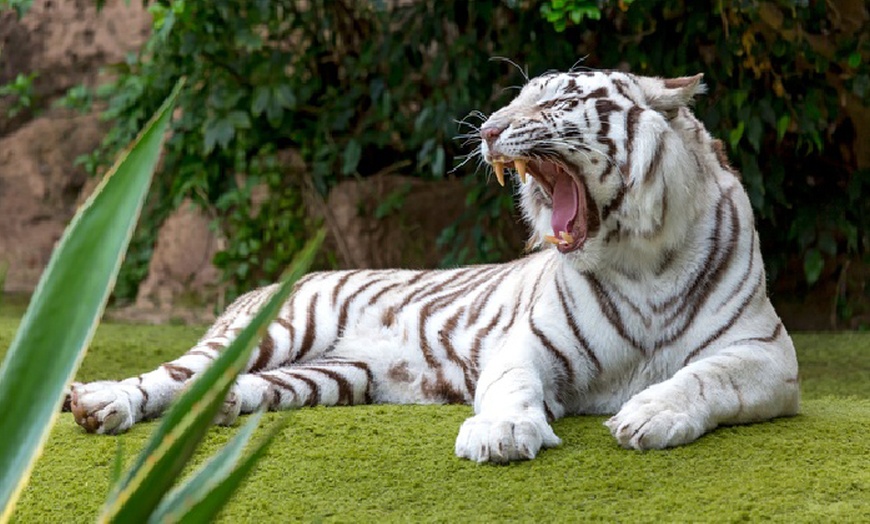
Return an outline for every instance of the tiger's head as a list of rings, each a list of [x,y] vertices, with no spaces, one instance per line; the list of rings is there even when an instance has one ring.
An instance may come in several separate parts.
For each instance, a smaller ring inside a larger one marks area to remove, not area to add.
[[[639,252],[641,257],[655,257],[680,242],[702,203],[695,201],[701,182],[697,155],[692,155],[686,137],[693,134],[696,141],[709,136],[686,108],[696,94],[704,92],[701,75],[672,79],[643,77],[615,71],[585,71],[547,74],[530,80],[511,103],[491,115],[479,129],[482,157],[492,166],[500,183],[504,184],[504,168],[513,168],[524,216],[532,228],[532,245],[540,246],[548,243],[582,267],[621,257],[630,265]]]

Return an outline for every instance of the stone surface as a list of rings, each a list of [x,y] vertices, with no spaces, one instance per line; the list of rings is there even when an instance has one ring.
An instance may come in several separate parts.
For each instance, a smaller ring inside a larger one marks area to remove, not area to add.
[[[53,111],[46,115],[31,121],[13,133],[0,139],[0,258],[10,264],[5,287],[7,292],[32,292],[56,242],[74,211],[76,202],[87,179],[86,173],[82,169],[71,166],[75,157],[96,147],[104,134],[97,117],[90,115],[71,115],[64,111]]]
[[[27,14],[19,21],[11,10],[0,14],[0,83],[6,83],[20,74],[38,72],[34,85],[34,111],[23,111],[13,118],[5,118],[11,100],[0,100],[0,245],[0,259],[10,264],[4,291],[26,293],[32,292],[56,242],[79,202],[83,200],[83,189],[93,187],[83,169],[74,166],[75,158],[96,149],[105,133],[105,126],[95,114],[85,115],[62,109],[51,109],[53,101],[77,84],[95,85],[100,79],[100,69],[108,64],[122,61],[127,53],[137,50],[144,42],[149,32],[150,17],[140,2],[108,1],[99,15],[92,1],[36,0]]]
[[[443,255],[434,245],[442,230],[458,219],[464,208],[466,189],[460,180],[451,180],[434,182],[394,175],[387,175],[358,180],[348,180],[340,183],[329,194],[327,205],[331,215],[327,221],[331,235],[330,241],[336,243],[344,266],[350,268],[366,267],[373,268],[408,267],[414,268],[433,267],[439,263]],[[381,207],[384,202],[393,199],[401,203],[401,208],[393,211]],[[378,220],[379,213],[385,215]]]
[[[210,323],[222,307],[219,270],[212,264],[212,260],[223,240],[209,227],[210,219],[202,210],[189,201],[185,202],[164,221],[158,234],[149,267],[148,275],[140,285],[134,304],[112,312],[112,318],[150,323],[160,323],[180,321],[187,323]]]

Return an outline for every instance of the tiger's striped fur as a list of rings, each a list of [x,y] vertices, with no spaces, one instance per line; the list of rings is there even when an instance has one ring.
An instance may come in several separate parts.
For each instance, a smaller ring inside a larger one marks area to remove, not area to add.
[[[791,340],[766,296],[764,271],[750,205],[736,172],[727,164],[721,148],[686,106],[703,88],[699,76],[665,80],[614,72],[553,73],[531,80],[512,103],[492,115],[480,129],[480,155],[499,172],[513,164],[522,208],[539,251],[511,263],[434,271],[366,270],[313,273],[300,281],[230,393],[218,421],[225,423],[262,407],[274,410],[319,404],[402,403],[472,403],[475,414],[460,427],[455,453],[471,460],[501,462],[535,457],[540,449],[560,444],[548,421],[567,415],[616,413],[606,424],[621,446],[640,449],[661,448],[690,442],[719,425],[753,422],[798,412],[797,364]],[[189,379],[203,370],[244,326],[275,289],[267,286],[238,298],[188,353],[150,372],[118,382],[75,384],[70,399],[77,422],[90,432],[119,433],[140,420],[160,415]]]

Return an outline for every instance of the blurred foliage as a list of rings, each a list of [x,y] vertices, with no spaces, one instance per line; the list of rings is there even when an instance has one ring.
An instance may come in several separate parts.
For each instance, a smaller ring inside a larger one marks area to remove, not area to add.
[[[383,2],[333,1],[222,1],[206,3],[158,2],[150,5],[155,33],[139,55],[116,67],[117,81],[108,90],[106,116],[116,122],[101,149],[79,160],[93,171],[121,144],[125,143],[179,75],[187,75],[191,88],[178,100],[183,113],[175,122],[175,135],[167,142],[164,167],[117,289],[119,294],[132,293],[144,273],[158,223],[187,196],[207,207],[228,242],[214,261],[224,272],[231,294],[274,279],[314,226],[306,215],[303,199],[323,203],[330,188],[343,179],[398,172],[429,179],[441,178],[470,150],[454,138],[474,128],[456,122],[475,109],[491,110],[509,100],[514,92],[504,87],[522,83],[520,70],[491,60],[492,56],[525,57],[538,64],[575,62],[575,46],[561,38],[544,48],[534,35],[554,32],[538,11],[509,4],[428,1],[388,8]],[[496,260],[516,256],[518,249],[489,234],[493,223],[512,213],[511,194],[471,182],[467,215],[461,225],[442,235],[442,246],[463,246],[448,252],[446,264]],[[383,212],[402,206],[399,196]],[[471,173],[475,165],[457,173]]]
[[[38,73],[23,74],[19,72],[14,79],[7,83],[0,85],[0,100],[6,98],[11,101],[7,104],[6,111],[7,116],[11,118],[17,115],[22,111],[32,108],[34,104],[34,96],[33,82]]]
[[[150,4],[155,31],[142,52],[115,67],[116,81],[94,95],[109,99],[106,116],[115,123],[102,148],[80,161],[97,172],[117,148],[128,141],[181,75],[190,77],[162,170],[117,289],[120,296],[131,295],[146,269],[157,226],[182,199],[191,197],[209,211],[228,242],[215,261],[229,281],[231,294],[274,279],[313,228],[305,203],[319,202],[322,210],[328,190],[341,180],[394,172],[424,178],[465,177],[469,184],[465,217],[440,235],[446,264],[496,261],[516,256],[517,248],[495,234],[492,225],[514,214],[509,193],[481,183],[482,169],[462,160],[475,146],[454,138],[473,131],[480,121],[471,111],[491,112],[510,99],[527,74],[572,67],[583,56],[583,67],[628,69],[641,74],[676,76],[703,72],[711,93],[697,102],[697,112],[714,135],[723,139],[751,197],[772,278],[782,275],[789,261],[802,261],[804,286],[835,272],[842,257],[867,255],[870,218],[870,171],[857,169],[856,126],[844,107],[866,104],[870,83],[870,44],[866,8],[862,0],[741,2],[714,2],[705,10],[684,0],[504,0],[500,2],[309,0],[221,0],[207,3],[164,0]],[[68,94],[69,104],[90,104],[92,98],[80,92]],[[401,193],[383,209],[392,213],[401,207]],[[497,57],[506,57],[523,67],[514,67]]]
[[[0,0],[0,11],[14,10],[18,18],[21,18],[29,10],[32,5],[32,0]]]

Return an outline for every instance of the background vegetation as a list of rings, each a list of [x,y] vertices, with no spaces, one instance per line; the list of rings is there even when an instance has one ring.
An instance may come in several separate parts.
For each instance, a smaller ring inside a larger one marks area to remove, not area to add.
[[[406,2],[339,0],[220,0],[209,2],[162,0],[150,3],[155,31],[139,55],[116,67],[116,82],[93,93],[80,89],[66,97],[70,105],[88,106],[96,98],[105,98],[114,127],[99,150],[81,160],[93,173],[101,170],[159,104],[180,75],[190,77],[165,160],[116,289],[117,297],[131,297],[146,270],[158,224],[187,196],[206,208],[229,241],[215,259],[234,293],[274,279],[315,227],[304,202],[322,202],[340,180],[392,173],[430,179],[458,176],[469,182],[466,216],[440,236],[445,265],[514,258],[521,248],[494,233],[493,222],[510,215],[510,194],[482,184],[478,165],[461,163],[471,147],[456,139],[491,112],[510,99],[523,80],[522,70],[494,57],[507,57],[533,76],[549,69],[568,69],[584,57],[583,67],[628,69],[641,74],[673,76],[703,72],[711,93],[697,102],[697,112],[711,131],[725,141],[734,164],[741,170],[755,210],[772,281],[801,277],[794,287],[804,290],[822,278],[842,281],[851,260],[866,261],[870,239],[870,170],[859,168],[856,134],[860,128],[845,108],[865,105],[870,91],[870,34],[866,17],[850,16],[851,10],[867,11],[862,1],[715,2],[703,10],[685,0],[507,0],[496,2],[422,0]],[[857,289],[842,290],[837,313],[847,318],[870,299],[870,289],[863,281]],[[27,95],[28,77],[23,76],[7,89]],[[401,193],[390,201],[390,211],[401,212]],[[263,201],[251,197],[256,186],[268,188]],[[335,255],[320,264],[337,264]]]

